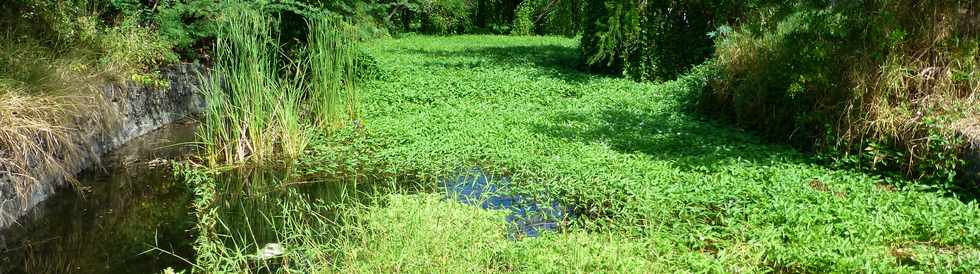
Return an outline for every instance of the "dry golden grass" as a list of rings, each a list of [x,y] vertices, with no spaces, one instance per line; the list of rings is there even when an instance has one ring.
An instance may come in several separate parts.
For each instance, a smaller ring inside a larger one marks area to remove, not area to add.
[[[930,137],[940,137],[947,140],[961,138],[974,142],[979,138],[976,127],[980,111],[980,76],[977,71],[980,60],[975,33],[971,33],[970,28],[978,26],[967,17],[956,15],[977,12],[949,7],[938,7],[927,16],[919,16],[927,23],[917,24],[923,28],[909,30],[909,39],[890,52],[887,60],[877,67],[870,65],[856,66],[849,74],[855,96],[848,106],[840,126],[843,130],[840,141],[850,145],[865,143],[866,140],[890,140],[906,149],[905,159],[908,163],[907,172],[912,173],[913,164],[926,154],[933,154],[940,150],[944,153],[954,153],[963,147],[952,146],[938,147],[928,145]]]
[[[85,53],[78,52],[55,54],[29,38],[15,37],[10,34],[0,34],[3,39],[0,43],[0,82],[0,171],[6,171],[14,185],[13,189],[19,198],[24,199],[39,186],[40,178],[56,178],[52,182],[61,181],[74,182],[73,173],[78,164],[93,153],[80,143],[110,127],[114,113],[97,88],[106,83],[107,77],[93,69]]]

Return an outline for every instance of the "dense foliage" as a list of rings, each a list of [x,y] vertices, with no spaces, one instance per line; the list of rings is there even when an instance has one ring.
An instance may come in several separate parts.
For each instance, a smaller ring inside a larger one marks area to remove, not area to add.
[[[707,65],[718,69],[700,102],[703,109],[774,139],[819,152],[836,162],[890,174],[911,176],[948,186],[956,176],[964,129],[976,124],[977,96],[980,78],[977,73],[978,31],[977,1],[755,1],[739,2],[717,1],[591,1],[582,47],[586,60],[596,68],[621,73],[638,80],[668,80],[711,58],[718,59]]]
[[[578,16],[582,11],[581,0],[427,0],[378,0],[376,5],[389,29],[394,33],[411,32],[434,34],[488,33],[505,34],[510,33],[523,35],[532,34],[551,34],[573,36],[579,33],[579,21]]]
[[[48,55],[61,59],[73,59],[81,65],[95,67],[100,72],[115,72],[119,74],[133,73],[144,69],[150,65],[176,61],[176,57],[170,50],[170,43],[154,31],[142,27],[136,18],[112,13],[110,5],[104,1],[88,0],[53,1],[18,0],[1,3],[0,21],[5,27],[0,34],[19,41],[11,47],[5,47],[3,55],[15,51],[19,47],[34,46],[30,51],[39,55]],[[23,71],[31,69],[10,64],[6,69]]]
[[[632,79],[662,81],[673,79],[693,66],[701,63],[711,56],[714,51],[712,36],[717,27],[736,20],[747,8],[756,5],[749,1],[625,1],[591,0],[587,2],[584,31],[581,45],[584,57],[596,69],[614,72],[621,72]]]
[[[960,131],[974,121],[978,111],[980,84],[978,48],[980,23],[976,20],[979,7],[976,1],[856,1],[852,2],[786,5],[760,12],[759,19],[720,39],[718,59],[723,75],[707,95],[704,106],[719,111],[740,125],[757,130],[767,136],[788,140],[802,147],[825,152],[836,160],[883,172],[922,178],[943,185],[953,181],[960,162],[957,155],[963,144]]]

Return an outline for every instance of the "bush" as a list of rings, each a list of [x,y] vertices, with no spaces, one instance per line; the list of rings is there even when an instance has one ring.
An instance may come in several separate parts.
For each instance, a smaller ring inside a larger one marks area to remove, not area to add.
[[[221,7],[213,1],[203,0],[186,0],[184,1],[162,1],[157,7],[153,21],[158,28],[161,36],[172,42],[176,50],[186,59],[198,59],[206,50],[207,46],[201,44],[211,40],[215,37],[217,28],[214,22],[214,18]]]
[[[816,151],[836,162],[873,171],[922,179],[936,186],[950,187],[961,161],[957,157],[962,141],[957,136],[958,127],[971,117],[977,117],[977,88],[980,84],[976,68],[978,62],[977,3],[970,1],[882,1],[785,5],[784,12],[761,12],[749,23],[718,40],[718,63],[722,68],[722,79],[714,84],[714,91],[705,94],[704,108],[777,140],[784,140],[803,148]],[[764,11],[778,10],[774,6]]]
[[[101,48],[103,53],[98,61],[105,71],[140,72],[149,66],[177,62],[178,58],[172,50],[173,43],[152,30],[138,26],[133,18],[127,18],[120,25],[106,29],[97,43]]]
[[[417,32],[443,35],[465,33],[475,29],[473,12],[478,8],[477,3],[461,0],[394,0],[378,3],[379,14],[388,25],[389,30],[396,32]]]
[[[22,22],[12,22],[7,26],[29,25],[34,34],[41,40],[53,46],[64,46],[81,39],[91,38],[97,35],[98,15],[108,7],[103,0],[74,0],[54,1],[32,0],[16,0],[2,4],[5,11],[17,11]],[[28,21],[32,24],[23,24]]]
[[[511,29],[511,34],[516,35],[528,35],[532,34],[534,26],[533,20],[531,17],[534,10],[534,1],[524,1],[518,8],[516,12],[512,30]]]

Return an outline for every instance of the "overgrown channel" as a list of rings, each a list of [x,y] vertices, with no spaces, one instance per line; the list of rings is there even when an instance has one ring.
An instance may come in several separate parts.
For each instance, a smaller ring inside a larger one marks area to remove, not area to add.
[[[171,40],[176,60],[203,62],[195,90],[207,103],[203,113],[138,138],[102,157],[101,163],[77,175],[57,173],[64,187],[0,234],[0,273],[454,273],[867,272],[971,273],[980,270],[980,208],[971,163],[980,92],[974,3],[924,3],[914,8],[948,15],[909,20],[888,1],[866,1],[860,8],[882,18],[863,20],[855,4],[752,1],[735,5],[680,1],[664,4],[630,1],[442,1],[163,1],[150,6],[141,1],[114,1],[100,18],[135,20],[133,28]],[[72,145],[78,141],[58,134],[112,122],[112,111],[86,121],[84,115],[47,119],[42,108],[26,118],[14,104],[0,105],[0,115],[35,127],[0,126],[0,134],[40,143],[0,141],[0,175],[31,179],[14,187],[26,190],[44,174],[29,172],[33,160],[57,164],[74,159],[45,149]],[[25,91],[32,82],[0,72],[2,98],[52,98],[56,95]],[[778,42],[795,38],[810,37],[851,59],[830,60],[824,47]],[[145,67],[126,80],[132,84],[166,86]],[[880,25],[895,43],[879,49],[878,30],[851,26]],[[809,54],[804,65],[782,63],[798,49]],[[79,103],[108,99],[73,89]],[[22,0],[19,9],[64,7]],[[929,70],[888,79],[891,74],[923,66]],[[845,72],[840,60],[860,61],[861,67]],[[833,39],[867,38],[860,47]],[[917,48],[913,44],[925,38],[943,40]],[[875,109],[876,113],[858,117],[850,110]],[[675,40],[691,48],[663,44]],[[96,33],[113,33],[95,24]]]

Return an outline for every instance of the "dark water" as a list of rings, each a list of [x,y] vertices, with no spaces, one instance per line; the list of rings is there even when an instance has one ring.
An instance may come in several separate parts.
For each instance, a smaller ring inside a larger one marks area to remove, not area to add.
[[[358,184],[353,180],[346,180],[342,178],[316,178],[286,177],[287,172],[280,169],[264,167],[250,168],[242,168],[214,176],[217,195],[211,205],[220,224],[215,227],[215,231],[224,245],[249,250],[256,250],[267,244],[282,242],[280,231],[283,225],[285,210],[295,213],[308,210],[294,210],[299,207],[310,205],[330,206],[342,204],[346,199],[354,199],[366,196],[373,184]],[[323,216],[332,214],[335,208],[305,208]]]
[[[465,172],[461,172],[457,176],[444,179],[442,183],[448,198],[456,200],[466,204],[478,205],[483,209],[509,210],[506,220],[511,226],[510,232],[512,238],[531,237],[536,237],[545,231],[553,231],[559,229],[574,217],[572,209],[553,200],[529,197],[511,193],[508,186],[510,178],[505,176],[497,177],[486,175],[481,169],[476,168]]]
[[[80,173],[78,187],[63,189],[35,208],[35,212],[17,221],[21,224],[0,233],[0,273],[160,273],[164,268],[189,269],[194,256],[195,225],[199,218],[192,209],[193,195],[184,179],[173,176],[172,162],[184,160],[193,153],[192,148],[183,144],[194,140],[194,125],[177,123],[133,140],[105,157],[102,167]],[[316,201],[320,204],[335,204],[370,190],[371,184],[358,184],[356,179],[286,177],[283,169],[267,168],[238,168],[233,171],[215,175],[216,195],[213,205],[221,224],[215,228],[224,245],[256,250],[269,243],[279,243],[280,217],[287,203],[300,204],[304,201]]]
[[[77,187],[61,190],[37,207],[35,211],[19,220],[20,224],[0,233],[0,273],[158,273],[167,266],[185,270],[189,264],[177,257],[193,258],[191,231],[195,218],[189,210],[192,197],[183,181],[173,178],[169,161],[178,159],[190,153],[190,147],[175,144],[192,141],[194,129],[192,124],[175,124],[135,139],[104,158],[101,168],[86,171],[78,176],[79,182]],[[173,255],[158,251],[147,251],[156,248],[165,250]]]

